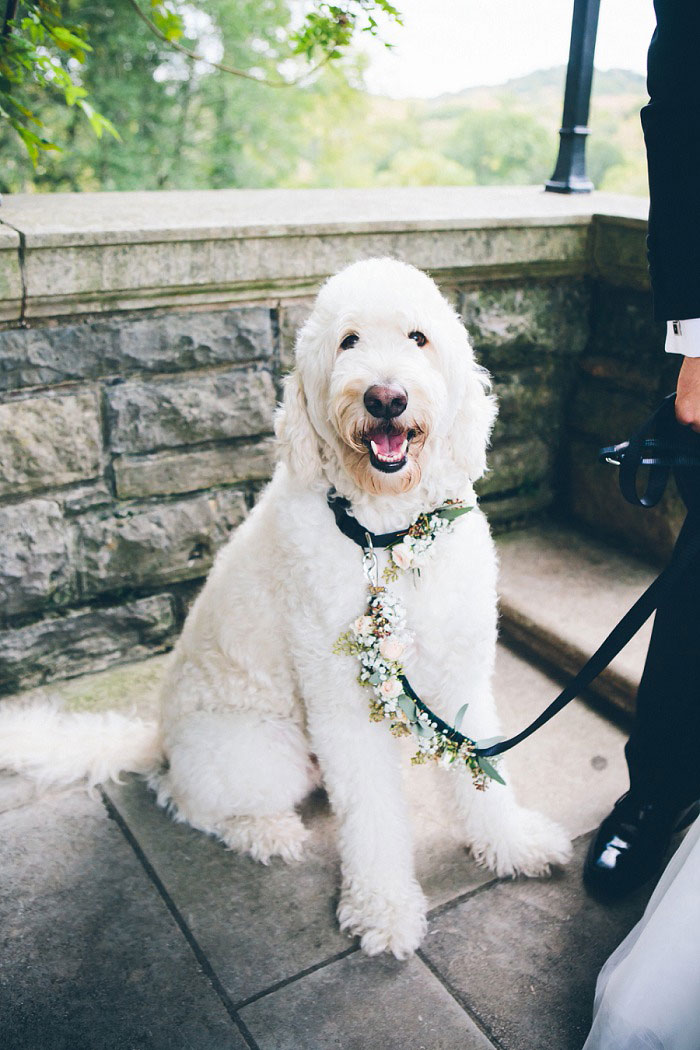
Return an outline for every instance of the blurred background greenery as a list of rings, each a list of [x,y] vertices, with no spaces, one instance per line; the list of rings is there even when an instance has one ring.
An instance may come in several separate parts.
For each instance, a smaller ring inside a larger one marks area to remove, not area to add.
[[[365,55],[354,50],[323,70],[308,86],[275,89],[227,74],[172,50],[149,32],[124,0],[70,0],[71,20],[84,25],[93,50],[80,75],[93,105],[115,125],[122,139],[96,138],[78,110],[41,98],[42,119],[62,151],[42,153],[35,169],[21,143],[7,125],[0,127],[0,192],[187,189],[233,187],[323,187],[346,186],[540,184],[551,174],[556,156],[565,72],[565,66],[541,70],[497,86],[477,87],[431,99],[392,99],[369,94],[364,87]],[[631,71],[609,70],[595,74],[588,150],[589,172],[597,188],[639,194],[648,192],[638,109],[647,101],[643,76]],[[187,21],[187,43],[197,52],[225,54],[227,62],[246,69],[269,68],[269,56],[294,15],[288,0],[199,0]]]

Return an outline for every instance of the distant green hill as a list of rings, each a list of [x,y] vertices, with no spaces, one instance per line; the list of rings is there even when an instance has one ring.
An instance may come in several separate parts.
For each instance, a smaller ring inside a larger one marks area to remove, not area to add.
[[[561,65],[546,69],[538,70],[520,77],[511,79],[498,86],[479,86],[468,88],[456,93],[449,93],[438,96],[429,102],[436,103],[452,102],[458,99],[468,104],[471,97],[478,97],[485,92],[505,92],[520,96],[534,97],[541,92],[555,91],[562,101],[566,75],[566,65]],[[632,94],[637,95],[646,94],[645,76],[628,70],[620,69],[601,70],[595,69],[592,94],[599,95]]]

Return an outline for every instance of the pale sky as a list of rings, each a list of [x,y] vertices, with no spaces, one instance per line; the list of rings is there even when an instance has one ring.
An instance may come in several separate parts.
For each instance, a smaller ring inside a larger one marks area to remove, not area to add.
[[[565,64],[568,58],[573,0],[394,0],[404,17],[404,25],[386,33],[384,37],[397,44],[391,53],[371,41],[365,47],[372,60],[364,81],[371,92],[394,97],[430,97],[482,84],[496,84],[538,69]],[[646,68],[646,53],[655,23],[652,0],[601,0],[601,6],[595,64],[600,69],[622,68],[644,73]]]

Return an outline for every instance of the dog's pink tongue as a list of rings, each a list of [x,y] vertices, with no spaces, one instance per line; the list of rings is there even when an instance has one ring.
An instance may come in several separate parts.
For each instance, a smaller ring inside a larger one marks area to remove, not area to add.
[[[391,455],[401,450],[404,440],[404,434],[400,433],[395,433],[389,434],[381,432],[371,436],[378,452],[382,455]]]

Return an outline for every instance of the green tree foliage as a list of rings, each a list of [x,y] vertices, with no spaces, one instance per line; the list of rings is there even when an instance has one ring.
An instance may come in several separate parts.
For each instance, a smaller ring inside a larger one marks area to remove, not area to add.
[[[121,189],[205,185],[267,185],[279,180],[289,168],[293,126],[308,103],[308,93],[292,87],[317,68],[342,59],[356,32],[379,33],[375,13],[400,22],[399,12],[386,0],[344,0],[335,4],[314,0],[300,24],[293,25],[287,0],[149,0],[52,0],[5,0],[10,18],[0,36],[0,105],[5,99],[0,145],[5,163],[0,188],[16,190],[30,185],[40,189]],[[19,134],[37,171],[32,172],[13,140]],[[122,142],[93,141],[104,129],[121,136]],[[45,150],[61,151],[59,158],[40,155]]]
[[[556,154],[556,143],[543,125],[528,113],[504,107],[499,109],[467,110],[461,117],[445,148],[447,156],[472,173],[477,184],[527,184],[543,182],[550,175]]]
[[[33,95],[52,94],[87,120],[96,136],[100,138],[105,130],[118,139],[118,134],[111,122],[96,110],[88,99],[86,89],[72,73],[86,62],[86,55],[92,50],[85,36],[84,28],[65,19],[59,0],[24,0],[20,9],[17,0],[5,0],[5,14],[0,26],[0,115],[8,128],[18,136],[35,165],[41,152],[59,148],[46,136],[44,119],[31,104]]]

